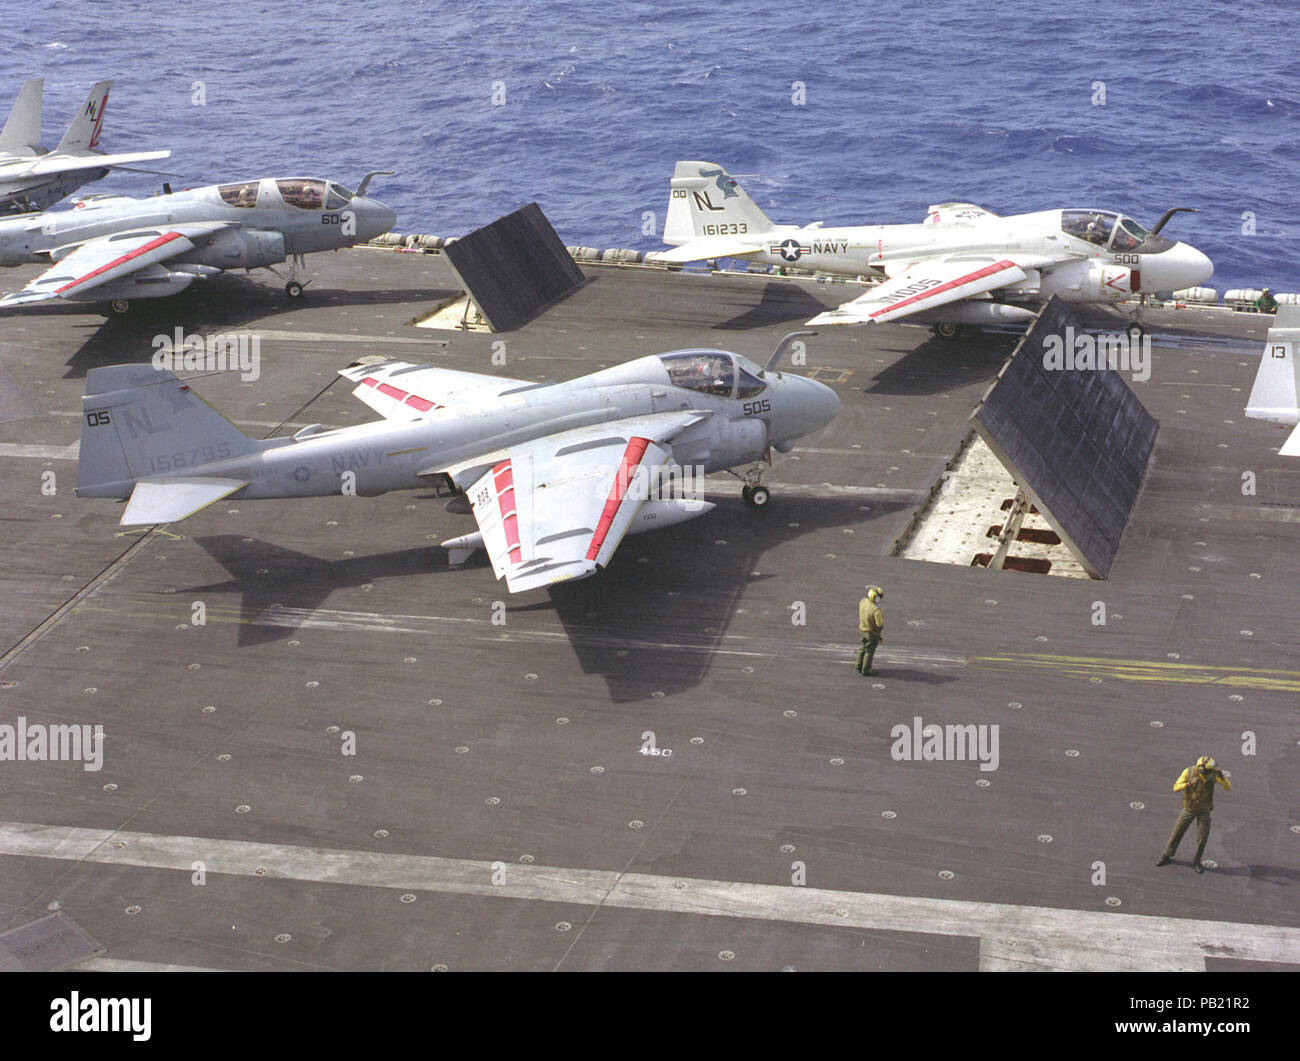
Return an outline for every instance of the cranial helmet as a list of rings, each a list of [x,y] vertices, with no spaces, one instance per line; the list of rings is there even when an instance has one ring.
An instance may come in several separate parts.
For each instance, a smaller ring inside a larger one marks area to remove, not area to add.
[[[883,600],[884,593],[883,589],[877,586],[869,586],[867,595],[869,600],[876,601]]]
[[[1215,760],[1209,756],[1201,756],[1196,763],[1197,767],[1206,771],[1213,771],[1216,767]]]

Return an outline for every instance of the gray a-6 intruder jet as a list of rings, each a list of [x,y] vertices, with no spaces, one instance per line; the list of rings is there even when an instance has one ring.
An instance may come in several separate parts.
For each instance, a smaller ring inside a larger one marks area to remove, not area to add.
[[[374,172],[366,176],[355,193],[336,183],[314,178],[258,179],[204,187],[140,199],[121,196],[92,196],[78,202],[74,208],[0,220],[0,266],[52,259],[54,265],[17,292],[0,298],[0,308],[58,298],[74,302],[107,302],[114,313],[125,313],[132,299],[168,296],[223,270],[268,267],[291,259],[291,271],[285,290],[293,298],[303,293],[299,274],[304,254],[342,248],[365,242],[393,228],[395,212],[364,194]]]
[[[332,431],[310,426],[291,437],[256,440],[244,434],[171,373],[144,364],[93,368],[87,374],[76,494],[80,497],[129,499],[121,524],[146,525],[178,521],[229,495],[245,499],[374,494],[422,487],[465,497],[480,531],[443,542],[454,564],[485,547],[498,579],[504,575],[511,593],[589,576],[606,566],[624,534],[674,525],[715,507],[681,485],[701,475],[770,459],[770,449],[789,453],[796,440],[828,424],[841,405],[837,394],[816,380],[775,370],[789,335],[764,368],[738,355],[716,349],[690,349],[648,356],[566,382],[542,383],[397,362],[353,366],[339,373],[357,385],[353,393],[385,419]],[[746,472],[745,500],[755,507],[768,501],[759,466]]]
[[[170,150],[107,154],[97,150],[112,80],[96,82],[81,108],[56,147],[52,151],[41,147],[43,77],[25,82],[0,134],[0,212],[36,212],[51,206],[85,184],[103,178],[111,169],[134,163],[169,158]]]
[[[968,202],[932,205],[921,224],[836,227],[775,225],[725,170],[713,163],[682,161],[675,166],[663,239],[677,248],[653,255],[656,260],[675,264],[722,256],[846,275],[883,278],[863,295],[809,320],[808,325],[900,322],[933,324],[942,337],[956,337],[962,326],[1022,323],[1032,319],[1042,303],[1055,294],[1066,302],[1115,303],[1144,293],[1176,291],[1205,283],[1213,273],[1213,263],[1196,248],[1158,235],[1172,214],[1191,208],[1172,208],[1148,231],[1123,214],[1091,209],[1061,209],[1001,217]]]

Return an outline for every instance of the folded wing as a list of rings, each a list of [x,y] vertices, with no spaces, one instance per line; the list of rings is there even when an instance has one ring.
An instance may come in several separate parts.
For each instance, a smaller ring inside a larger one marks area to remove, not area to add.
[[[882,323],[1021,282],[1027,278],[1026,270],[1013,260],[1004,258],[961,256],[941,259],[929,259],[915,263],[901,274],[875,286],[858,298],[809,320],[808,325]]]
[[[72,300],[94,299],[93,290],[114,280],[119,280],[194,249],[195,241],[232,225],[228,222],[201,222],[170,227],[138,230],[87,240],[66,253],[54,252],[57,262],[28,284],[22,291],[0,298],[0,307],[57,298]]]
[[[478,399],[497,398],[511,390],[532,389],[541,385],[526,380],[390,361],[376,364],[359,364],[340,370],[339,374],[357,384],[353,392],[356,397],[387,419],[397,421],[414,420],[438,411],[454,401],[460,406]]]
[[[466,491],[497,578],[504,577],[512,593],[560,582],[588,577],[607,564],[640,509],[656,487],[661,473],[672,463],[671,437],[708,414],[682,411],[634,417],[565,432],[507,448]],[[675,503],[709,508],[708,503],[683,500]]]

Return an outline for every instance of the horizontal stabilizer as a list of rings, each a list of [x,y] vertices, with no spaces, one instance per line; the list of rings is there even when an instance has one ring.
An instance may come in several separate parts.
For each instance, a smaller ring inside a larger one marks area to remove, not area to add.
[[[138,481],[120,521],[121,525],[148,525],[180,521],[249,484],[247,480],[219,478],[191,477],[152,481]]]
[[[1300,426],[1291,432],[1288,438],[1279,451],[1281,456],[1300,457]]]
[[[21,176],[38,176],[85,170],[113,168],[131,163],[165,159],[171,156],[170,150],[102,154],[49,154],[16,172]]]
[[[760,253],[764,250],[764,242],[748,238],[732,236],[697,239],[668,251],[653,252],[652,261],[674,264],[681,264],[720,257],[741,258]]]

